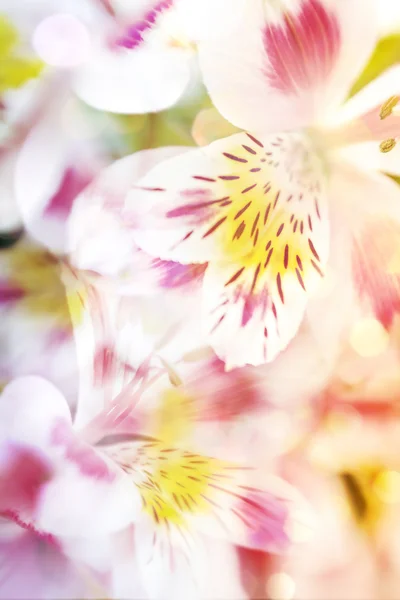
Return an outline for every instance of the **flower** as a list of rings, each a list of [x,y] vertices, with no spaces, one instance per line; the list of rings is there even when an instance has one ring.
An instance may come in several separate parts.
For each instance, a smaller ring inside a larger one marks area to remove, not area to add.
[[[158,361],[148,361],[135,371],[111,352],[105,355],[97,344],[103,338],[97,329],[92,332],[97,337],[91,363],[87,362],[89,338],[87,329],[80,342],[86,345],[81,354],[81,386],[77,410],[78,420],[73,420],[66,402],[59,391],[46,380],[34,376],[17,379],[6,387],[0,399],[1,422],[0,447],[17,448],[41,456],[49,476],[34,478],[35,468],[31,474],[33,490],[41,489],[34,497],[33,506],[13,497],[2,510],[7,517],[43,535],[52,535],[71,558],[84,555],[90,561],[91,547],[101,539],[114,541],[117,555],[112,587],[122,585],[121,579],[131,586],[140,584],[152,598],[165,595],[165,585],[175,586],[176,594],[191,594],[192,586],[203,588],[209,559],[210,537],[220,547],[232,569],[236,569],[234,545],[243,545],[273,552],[281,552],[289,542],[287,527],[298,508],[299,499],[294,491],[282,481],[245,465],[236,464],[225,458],[199,451],[202,439],[188,434],[196,424],[196,411],[180,429],[181,418],[176,411],[176,401],[186,397],[185,384],[169,383],[172,371],[162,367]],[[93,325],[100,326],[107,314],[104,309],[96,315],[92,310]],[[10,469],[7,459],[0,467],[0,482],[6,480]],[[232,586],[236,580],[228,571],[223,577],[223,586]],[[130,575],[117,573],[130,563]],[[130,540],[129,552],[120,535]],[[137,566],[136,575],[131,574],[133,565]],[[205,438],[203,448],[210,445]]]
[[[249,364],[256,365],[272,361],[296,334],[311,297],[321,288],[328,261],[343,257],[344,269],[334,273],[343,289],[354,286],[369,310],[371,305],[379,317],[389,324],[398,305],[398,275],[379,262],[385,237],[385,256],[393,254],[398,240],[399,192],[395,183],[378,171],[385,170],[396,174],[395,151],[383,154],[379,150],[379,141],[397,137],[398,119],[394,111],[384,119],[380,118],[381,106],[396,93],[400,82],[398,67],[392,68],[346,103],[351,86],[374,48],[376,33],[372,3],[356,0],[334,3],[327,0],[305,0],[278,4],[253,0],[247,3],[242,21],[236,30],[199,44],[200,63],[207,88],[218,111],[243,132],[162,162],[145,175],[129,192],[120,218],[128,219],[131,212],[141,212],[131,229],[134,241],[148,254],[183,264],[208,263],[203,280],[203,309],[201,317],[209,342],[228,368]]]

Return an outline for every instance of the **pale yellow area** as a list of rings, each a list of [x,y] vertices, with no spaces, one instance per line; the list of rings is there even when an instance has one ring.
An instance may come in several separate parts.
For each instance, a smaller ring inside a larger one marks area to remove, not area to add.
[[[350,334],[350,343],[352,347],[360,356],[369,357],[378,356],[386,350],[389,343],[389,336],[387,332],[380,322],[372,318],[360,319],[353,327]]]
[[[7,253],[9,273],[8,280],[10,287],[20,288],[24,293],[20,301],[22,306],[33,315],[54,317],[61,326],[67,326],[71,323],[71,319],[64,286],[60,278],[60,264],[56,257],[40,249],[22,246],[18,246]]]
[[[380,472],[374,481],[373,486],[373,490],[383,503],[393,504],[400,502],[400,473],[397,471],[388,470]]]
[[[223,472],[224,465],[217,460],[171,448],[162,444],[153,443],[142,446],[145,453],[145,462],[142,472],[146,477],[136,484],[143,499],[143,508],[158,525],[169,523],[180,526],[185,526],[187,515],[195,513],[204,513],[212,510],[212,504],[207,500],[210,483],[223,484],[226,476]]]
[[[270,576],[267,582],[266,589],[268,596],[272,600],[291,600],[294,596],[296,588],[295,582],[288,574],[283,572],[279,572],[274,574]]]
[[[161,395],[159,408],[156,411],[154,417],[155,433],[155,437],[170,445],[178,445],[189,436],[193,430],[193,398],[181,387],[171,388],[164,391]]]

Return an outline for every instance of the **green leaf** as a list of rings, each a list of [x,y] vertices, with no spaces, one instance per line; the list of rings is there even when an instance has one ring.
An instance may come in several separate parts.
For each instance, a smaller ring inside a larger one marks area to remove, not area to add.
[[[384,38],[378,43],[374,52],[369,62],[360,76],[353,86],[350,92],[349,97],[353,96],[365,86],[381,74],[390,67],[396,64],[400,64],[400,34],[395,34]]]

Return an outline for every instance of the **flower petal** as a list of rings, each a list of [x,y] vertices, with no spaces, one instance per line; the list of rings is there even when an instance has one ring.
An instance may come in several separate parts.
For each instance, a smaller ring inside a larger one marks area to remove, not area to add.
[[[396,65],[388,69],[363,88],[343,105],[330,120],[331,124],[336,127],[342,124],[350,123],[351,121],[375,111],[376,122],[375,125],[382,128],[386,127],[392,122],[394,117],[382,120],[378,118],[381,106],[392,96],[400,93],[400,66]],[[400,118],[397,117],[396,122]]]
[[[0,444],[0,513],[4,511],[28,511],[28,514],[35,509],[43,485],[48,482],[53,474],[53,470],[48,460],[40,453],[35,449],[23,445],[12,443]]]
[[[80,578],[74,565],[69,561],[56,544],[30,532],[19,531],[12,539],[3,538],[0,542],[1,588],[1,598],[7,599],[16,598],[20,600],[30,600],[34,598],[40,598],[44,600],[56,600],[65,598],[78,599],[84,597],[87,591],[84,581]]]
[[[66,221],[76,195],[90,182],[98,166],[93,147],[89,153],[85,145],[74,139],[63,124],[65,107],[68,97],[61,84],[61,90],[55,94],[52,105],[43,118],[33,127],[18,154],[14,175],[15,197],[25,227],[33,238],[56,253],[65,253],[66,235]],[[55,91],[48,90],[49,95]]]
[[[148,253],[183,263],[210,261],[203,284],[206,328],[212,345],[220,356],[232,367],[248,363],[256,365],[271,360],[285,347],[296,332],[303,315],[308,297],[320,281],[328,253],[328,221],[323,188],[324,178],[317,158],[301,137],[289,135],[260,140],[249,134],[237,134],[203,149],[190,152],[161,164],[146,176],[131,193],[131,203],[139,202],[147,208],[142,217],[143,229],[136,232],[136,241]]]
[[[135,530],[135,546],[137,555],[138,571],[149,598],[157,600],[185,600],[189,597],[205,600],[233,600],[246,597],[240,582],[240,573],[236,550],[233,545],[220,540],[210,539],[192,532],[188,535],[183,533],[181,539],[168,539],[168,536],[154,535],[154,527],[151,522],[139,523]]]
[[[107,44],[101,39],[94,41],[93,51],[89,59],[77,70],[73,84],[76,94],[84,101],[97,109],[126,114],[156,112],[167,108],[175,103],[183,93],[190,77],[190,60],[192,56],[191,50],[179,45],[179,40],[174,41],[174,28],[168,20],[173,9],[172,2],[159,2],[137,21],[132,24],[120,35],[116,32],[115,39]]]
[[[15,195],[14,188],[14,173],[17,157],[16,152],[8,152],[2,159],[0,163],[0,234],[6,234],[21,228],[22,224],[22,219]]]
[[[220,537],[236,544],[274,552],[281,551],[289,541],[285,530],[294,497],[292,488],[271,477],[265,487],[259,487],[260,478],[254,470],[164,445],[156,441],[146,443],[127,443],[109,447],[108,451],[113,460],[130,476],[142,496],[143,510],[153,521],[155,527],[168,530],[172,526],[175,535],[189,527],[213,537]]]
[[[151,266],[143,253],[139,252],[132,239],[131,230],[135,223],[135,214],[130,215],[130,219],[124,219],[123,212],[127,194],[137,181],[159,162],[167,158],[181,154],[185,151],[186,147],[170,147],[141,151],[117,161],[102,171],[84,191],[76,198],[69,218],[67,247],[72,264],[81,269],[89,269],[107,276],[118,276],[123,286],[127,287],[131,279],[133,283],[129,290],[143,291],[143,285],[154,280],[154,275],[144,273]]]
[[[71,423],[70,409],[65,399],[55,386],[43,378],[34,376],[27,376],[16,379],[6,386],[0,398],[0,437],[6,439],[31,445],[39,448],[48,449],[51,445],[54,429],[60,422]]]
[[[400,257],[399,253],[400,231],[400,190],[397,184],[387,177],[379,173],[372,174],[341,163],[336,170],[332,182],[332,204],[335,211],[341,215],[342,227],[347,228],[347,234],[352,241],[352,261],[354,284],[363,305],[374,313],[375,317],[386,327],[390,326],[394,317],[400,310]],[[351,198],[352,202],[343,202],[344,197]],[[346,194],[342,193],[346,188]]]
[[[247,10],[240,25],[235,31],[214,43],[208,41],[200,44],[200,61],[206,85],[215,105],[222,115],[238,127],[260,132],[288,130],[319,121],[344,99],[351,85],[374,48],[377,33],[374,21],[373,3],[368,0],[348,0],[337,2],[329,0],[303,0],[288,8],[274,8],[270,3],[253,0],[247,4]]]
[[[66,460],[57,474],[45,487],[41,493],[40,503],[36,512],[36,524],[39,529],[48,531],[57,536],[74,537],[85,537],[106,534],[121,530],[134,521],[140,508],[140,498],[128,478],[109,461],[106,456],[99,454],[92,448],[83,444],[79,444],[77,440],[71,440],[67,450]]]
[[[138,217],[135,238],[141,247],[151,255],[183,263],[227,260],[246,255],[263,242],[263,233],[283,204],[288,204],[289,219],[291,218],[290,201],[294,203],[297,212],[299,202],[307,205],[307,198],[323,196],[324,177],[319,160],[304,138],[294,135],[273,136],[260,140],[249,134],[240,133],[215,142],[204,148],[190,151],[176,158],[164,161],[149,172],[132,190],[126,202],[126,214],[138,207],[142,206],[142,215]],[[292,218],[292,228],[301,235],[310,226],[298,220],[296,227]],[[319,207],[317,220],[323,219]],[[304,218],[308,222],[308,213]]]

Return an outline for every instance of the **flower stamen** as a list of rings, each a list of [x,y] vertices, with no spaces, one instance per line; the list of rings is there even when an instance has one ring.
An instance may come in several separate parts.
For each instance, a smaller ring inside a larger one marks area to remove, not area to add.
[[[382,106],[380,112],[380,119],[383,120],[390,116],[392,114],[393,110],[397,105],[400,99],[399,96],[395,95],[389,98]]]
[[[396,145],[396,139],[392,138],[388,138],[380,143],[380,151],[383,153],[387,153],[391,151]]]

